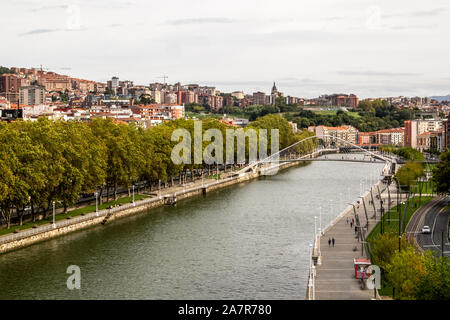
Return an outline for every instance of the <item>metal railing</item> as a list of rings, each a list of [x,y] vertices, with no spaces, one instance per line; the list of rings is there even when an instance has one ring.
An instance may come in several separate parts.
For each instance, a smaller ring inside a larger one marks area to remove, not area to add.
[[[126,210],[133,207],[137,207],[156,202],[161,200],[165,196],[159,196],[152,198],[148,198],[129,203],[116,206],[111,208],[100,210],[97,212],[93,212],[61,221],[57,221],[55,227],[51,221],[49,224],[39,226],[35,228],[28,229],[4,236],[0,236],[0,244],[3,244],[27,238],[36,235],[84,222],[100,217],[105,217],[109,214],[113,214],[120,211]],[[175,192],[173,196],[185,194],[197,191],[217,185],[232,181],[238,179],[238,176],[233,176],[228,178],[220,180],[207,184]]]

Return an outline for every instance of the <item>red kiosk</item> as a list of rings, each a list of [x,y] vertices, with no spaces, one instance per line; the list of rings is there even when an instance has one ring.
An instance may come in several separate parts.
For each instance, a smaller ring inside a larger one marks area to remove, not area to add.
[[[370,271],[371,261],[370,259],[354,259],[355,279],[367,279],[370,277],[371,273]]]

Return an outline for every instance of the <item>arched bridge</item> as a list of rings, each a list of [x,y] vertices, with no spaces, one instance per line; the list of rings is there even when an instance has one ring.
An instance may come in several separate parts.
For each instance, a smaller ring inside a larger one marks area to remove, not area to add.
[[[323,135],[319,136],[311,136],[295,143],[284,149],[273,154],[261,160],[253,162],[236,173],[240,174],[251,171],[255,172],[259,170],[260,172],[269,171],[278,167],[284,163],[304,161],[304,162],[321,161],[334,161],[355,162],[378,163],[386,163],[383,172],[383,176],[390,176],[395,173],[397,160],[363,148],[347,141],[341,138],[329,135]],[[362,159],[354,156],[354,152],[350,151],[355,151],[365,155]],[[337,154],[342,155],[339,157],[329,157],[328,154]]]

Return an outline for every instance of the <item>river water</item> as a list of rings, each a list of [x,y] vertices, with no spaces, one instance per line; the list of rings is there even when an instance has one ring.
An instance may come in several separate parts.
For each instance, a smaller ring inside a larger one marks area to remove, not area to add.
[[[309,246],[314,236],[314,216],[319,217],[321,210],[323,227],[331,221],[351,202],[355,201],[363,189],[368,190],[377,180],[384,164],[333,162],[314,162],[307,166],[291,168],[276,175],[215,191],[206,195],[180,201],[176,206],[157,208],[146,213],[114,221],[106,226],[96,226],[8,253],[0,255],[0,299],[305,299],[309,259]],[[69,276],[66,271],[70,265],[79,266],[81,271],[81,290],[68,290],[66,283]]]

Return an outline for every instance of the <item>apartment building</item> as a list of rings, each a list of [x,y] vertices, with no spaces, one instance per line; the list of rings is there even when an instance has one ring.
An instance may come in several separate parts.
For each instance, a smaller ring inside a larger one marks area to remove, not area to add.
[[[309,127],[308,130],[315,133],[317,137],[322,138],[325,144],[327,145],[344,146],[348,146],[348,143],[354,144],[358,144],[358,130],[352,126],[331,127],[321,126],[315,127]]]
[[[46,101],[45,96],[45,86],[33,85],[31,86],[26,86],[19,88],[20,103],[24,105],[31,105],[29,106],[41,105],[45,104]]]
[[[434,119],[427,119],[425,120],[409,120],[405,121],[405,128],[404,145],[414,148],[417,148],[418,146],[417,142],[418,136],[426,132],[436,131],[442,128],[443,121]]]
[[[399,128],[401,129],[390,129],[380,130],[376,132],[376,142],[377,144],[386,145],[399,146],[403,146],[404,144],[404,133],[405,133],[404,129]]]

